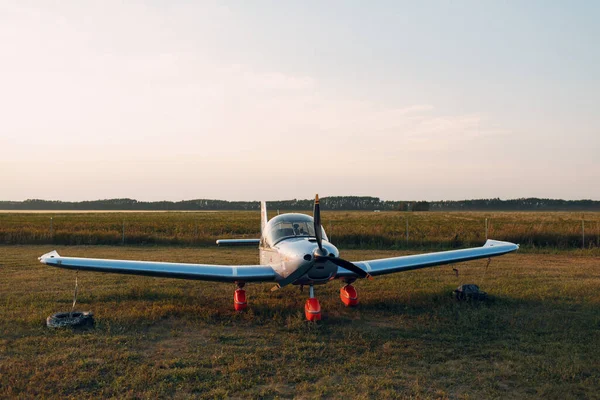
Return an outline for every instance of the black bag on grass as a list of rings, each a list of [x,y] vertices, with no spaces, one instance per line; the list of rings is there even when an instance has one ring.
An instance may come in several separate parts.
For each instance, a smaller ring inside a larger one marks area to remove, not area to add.
[[[475,300],[483,300],[487,299],[487,293],[480,290],[478,286],[474,284],[463,284],[453,291],[454,296],[456,300],[462,301]]]

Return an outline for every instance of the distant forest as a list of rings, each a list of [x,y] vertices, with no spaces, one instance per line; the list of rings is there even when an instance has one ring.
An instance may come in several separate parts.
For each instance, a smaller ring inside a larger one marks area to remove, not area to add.
[[[337,196],[321,198],[321,203],[324,210],[407,211],[600,211],[600,201],[588,200],[570,200],[527,198],[504,200],[498,198],[492,199],[449,201],[385,201],[375,197]],[[168,201],[146,202],[129,199],[114,199],[74,202],[53,201],[32,199],[20,202],[12,201],[0,201],[0,210],[112,210],[167,211],[222,210],[259,210],[261,204],[257,201],[232,201],[201,199],[174,202]],[[282,201],[269,201],[268,205],[270,210],[311,210],[313,206],[313,199],[301,200],[294,199]]]

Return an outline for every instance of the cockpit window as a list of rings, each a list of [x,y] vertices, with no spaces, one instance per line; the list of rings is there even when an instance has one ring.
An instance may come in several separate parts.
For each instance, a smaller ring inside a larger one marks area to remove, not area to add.
[[[274,243],[285,237],[298,236],[315,236],[314,227],[310,225],[303,221],[292,222],[284,221],[274,225],[271,229],[271,236]]]
[[[315,237],[314,224],[312,217],[302,214],[286,214],[273,218],[268,224],[266,228],[266,240],[269,245],[273,245],[285,238],[294,237]],[[323,231],[323,235],[325,239],[327,238]]]

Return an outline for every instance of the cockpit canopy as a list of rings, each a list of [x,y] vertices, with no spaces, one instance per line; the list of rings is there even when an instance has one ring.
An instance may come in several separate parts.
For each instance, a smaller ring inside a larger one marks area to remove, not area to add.
[[[283,239],[293,237],[315,237],[314,222],[313,217],[303,214],[291,213],[289,214],[283,214],[275,217],[270,220],[265,228],[264,236],[267,244],[271,247]],[[323,228],[321,228],[323,233],[323,239],[328,240]]]

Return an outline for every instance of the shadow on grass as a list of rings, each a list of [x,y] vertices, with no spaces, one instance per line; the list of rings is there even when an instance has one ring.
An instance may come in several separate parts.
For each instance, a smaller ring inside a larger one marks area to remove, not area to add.
[[[593,307],[558,299],[543,301],[491,295],[487,300],[466,302],[453,299],[451,291],[445,289],[430,293],[416,293],[401,301],[377,296],[366,299],[356,308],[346,308],[332,295],[322,300],[323,318],[317,325],[304,320],[304,297],[297,296],[281,297],[260,296],[250,303],[248,309],[242,313],[233,311],[228,299],[221,295],[217,299],[201,292],[175,288],[165,290],[145,287],[134,287],[126,290],[106,293],[82,299],[83,307],[95,311],[99,328],[124,332],[150,326],[157,326],[169,320],[181,321],[192,326],[207,325],[233,327],[261,327],[303,334],[328,334],[341,331],[370,332],[389,338],[410,337],[433,337],[462,342],[469,341],[476,343],[504,338],[509,339],[525,332],[540,334],[567,332],[577,333],[578,328],[598,329],[600,325],[600,311]],[[70,303],[65,298],[64,305]]]
[[[127,287],[120,290],[105,292],[98,295],[87,296],[95,301],[109,302],[120,301],[174,301],[186,303],[197,303],[202,301],[207,296],[204,296],[199,292],[173,288],[166,290],[158,288],[138,287]]]

